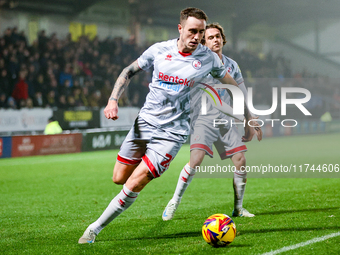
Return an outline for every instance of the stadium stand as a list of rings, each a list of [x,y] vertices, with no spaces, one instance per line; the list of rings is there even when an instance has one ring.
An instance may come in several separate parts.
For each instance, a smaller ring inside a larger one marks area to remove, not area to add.
[[[123,68],[136,59],[147,46],[139,47],[132,38],[126,42],[121,38],[107,38],[101,41],[97,38],[91,41],[83,35],[77,42],[73,42],[70,35],[60,40],[55,32],[49,37],[44,30],[39,32],[38,40],[29,46],[24,32],[19,32],[16,27],[6,29],[0,39],[0,108],[9,109],[16,109],[38,107],[50,107],[54,109],[59,108],[63,109],[75,107],[104,107],[115,80]],[[266,54],[253,53],[246,50],[238,52],[229,51],[223,52],[237,61],[242,69],[243,75],[247,80],[247,86],[254,86],[254,103],[271,105],[271,87],[281,87],[294,86],[307,88],[312,93],[312,99],[308,106],[316,118],[322,115],[325,107],[330,111],[339,112],[340,99],[340,92],[336,84],[326,77],[306,72],[296,73],[291,69],[290,61],[283,56],[274,56],[270,53]],[[141,107],[148,91],[148,85],[151,76],[150,72],[143,72],[132,80],[129,88],[119,102],[120,106],[134,106]],[[257,89],[262,93],[256,93]]]
[[[86,37],[81,37],[78,42],[72,42],[69,36],[61,40],[54,33],[48,38],[43,30],[39,34],[38,41],[31,45],[27,44],[25,33],[18,33],[16,28],[8,28],[0,38],[0,108],[20,109],[31,105],[30,100],[34,107],[66,108],[83,106],[88,107],[100,107],[105,105],[108,97],[112,90],[113,84],[123,67],[130,63],[140,55],[141,49],[137,47],[133,40],[126,42],[119,38],[107,39],[100,42],[96,37],[92,42]],[[136,78],[132,80],[128,90],[119,102],[121,106],[142,106],[146,94],[150,75],[147,73],[143,73]],[[135,91],[138,85],[138,93]]]

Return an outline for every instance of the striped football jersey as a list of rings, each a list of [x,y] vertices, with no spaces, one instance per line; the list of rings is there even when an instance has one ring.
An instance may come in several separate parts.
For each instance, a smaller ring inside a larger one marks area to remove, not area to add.
[[[207,102],[207,115],[201,115],[201,99],[202,93],[197,93],[197,90],[192,90],[191,95],[192,95],[191,106],[192,111],[191,112],[191,117],[192,121],[191,125],[192,129],[198,117],[200,119],[204,119],[211,124],[213,120],[223,118],[221,119],[230,118],[222,113],[216,108],[212,105],[210,101]],[[227,71],[234,80],[239,84],[244,83],[243,77],[237,62],[230,58],[222,54],[222,60],[225,67]],[[216,89],[222,101],[232,106],[232,100],[229,94],[226,89]],[[201,82],[209,85],[214,86],[222,83],[218,79],[214,79],[209,73],[205,78],[201,80]]]
[[[152,81],[149,85],[150,90],[146,98],[146,101],[140,112],[140,116],[149,123],[170,132],[183,135],[188,135],[190,127],[189,125],[190,117],[190,89],[198,85],[200,80],[209,74],[215,78],[220,78],[224,77],[227,71],[216,53],[214,53],[206,47],[200,44],[192,54],[178,52],[177,39],[173,39],[168,41],[157,43],[148,48],[138,59],[138,64],[141,69],[145,70],[153,66],[154,68]]]

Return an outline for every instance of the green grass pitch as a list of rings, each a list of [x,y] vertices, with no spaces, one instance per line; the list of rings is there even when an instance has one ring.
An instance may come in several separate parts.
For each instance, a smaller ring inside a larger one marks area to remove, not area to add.
[[[260,254],[313,239],[340,231],[340,178],[284,178],[260,178],[248,179],[244,203],[245,208],[257,215],[253,218],[234,218],[237,228],[237,236],[230,246],[223,248],[214,248],[205,243],[201,234],[201,227],[207,217],[216,213],[231,214],[233,203],[232,179],[222,178],[195,178],[185,194],[173,220],[168,222],[163,222],[161,216],[163,210],[173,193],[180,171],[189,158],[188,145],[184,145],[166,173],[162,177],[152,181],[141,193],[134,204],[100,233],[94,244],[78,245],[77,241],[89,224],[97,219],[112,199],[122,188],[111,181],[113,167],[118,151],[109,151],[34,157],[5,159],[0,159],[0,212],[0,254],[234,254]],[[340,133],[327,135],[286,137],[266,139],[260,143],[254,141],[247,144],[249,150],[246,154],[248,165],[258,165],[262,163],[283,164],[340,164],[339,149]],[[340,235],[326,240],[289,251],[283,254],[340,254]],[[226,160],[224,164],[230,164],[231,160]]]

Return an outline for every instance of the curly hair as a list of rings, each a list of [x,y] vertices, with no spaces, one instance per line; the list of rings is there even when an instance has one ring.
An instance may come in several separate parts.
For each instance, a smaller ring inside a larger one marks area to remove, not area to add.
[[[215,28],[219,30],[223,40],[223,45],[225,45],[227,41],[225,36],[223,27],[218,23],[216,22],[214,23],[209,24],[206,26],[206,30],[207,30],[211,28]],[[205,45],[205,36],[204,36],[201,41],[201,44]]]

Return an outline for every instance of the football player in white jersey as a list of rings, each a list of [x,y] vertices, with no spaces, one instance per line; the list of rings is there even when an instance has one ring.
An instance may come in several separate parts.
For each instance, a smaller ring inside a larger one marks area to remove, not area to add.
[[[170,200],[163,213],[162,217],[164,221],[172,219],[184,193],[194,176],[196,167],[201,165],[205,155],[213,156],[213,144],[214,144],[222,160],[230,157],[236,169],[233,180],[234,196],[234,209],[231,216],[255,217],[256,216],[242,207],[244,192],[245,191],[247,171],[241,171],[246,164],[246,159],[244,153],[247,149],[241,138],[235,125],[231,126],[231,117],[226,116],[211,105],[208,110],[209,115],[204,115],[200,114],[195,122],[191,136],[190,148],[191,152],[190,157],[190,162],[184,166],[180,174],[176,189],[172,199]],[[229,73],[233,77],[240,87],[245,87],[242,75],[237,63],[233,60],[227,57],[222,54],[222,49],[226,42],[225,35],[222,26],[217,23],[208,24],[202,43],[204,44],[219,56]],[[214,119],[228,119],[229,126],[212,127],[211,123],[213,123]],[[230,104],[231,99],[225,89],[219,89],[218,92],[223,101]],[[259,142],[262,138],[262,130],[256,127],[256,132]],[[210,76],[209,78],[211,83],[215,84],[219,82]]]
[[[123,184],[123,188],[119,194],[115,196],[100,217],[87,228],[77,243],[93,243],[99,232],[133,203],[142,189],[154,178],[159,177],[168,167],[182,145],[186,140],[189,133],[190,109],[190,88],[196,85],[195,81],[204,77],[209,74],[218,79],[225,84],[237,85],[234,79],[230,76],[217,55],[200,43],[205,31],[207,16],[202,10],[195,8],[187,8],[181,11],[178,27],[180,38],[154,44],[148,49],[134,62],[123,70],[117,80],[104,112],[106,117],[114,120],[118,119],[118,100],[134,74],[154,66],[152,81],[149,86],[150,91],[147,96],[146,101],[129,133],[121,146],[113,172],[113,181],[117,184]],[[255,132],[252,127],[245,126],[246,140],[251,140]],[[248,120],[252,117],[247,111],[246,116]]]

